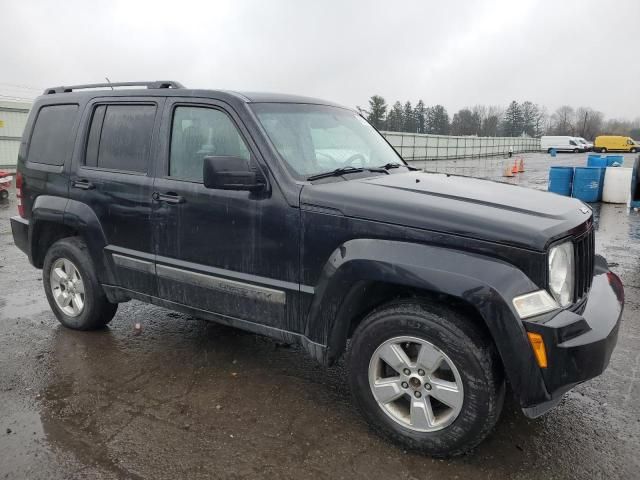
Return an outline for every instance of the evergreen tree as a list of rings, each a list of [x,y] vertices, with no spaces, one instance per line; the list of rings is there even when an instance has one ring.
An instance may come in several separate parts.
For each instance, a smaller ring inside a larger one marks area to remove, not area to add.
[[[387,111],[387,106],[386,102],[383,97],[377,95],[373,95],[369,100],[369,109],[366,116],[367,120],[377,129],[380,130],[385,127],[385,123]]]
[[[521,106],[523,125],[523,131],[528,135],[532,137],[536,135],[538,120],[540,114],[540,110],[537,104],[535,104],[529,101],[524,101]]]
[[[427,109],[427,118],[426,127],[427,133],[445,135],[449,134],[450,125],[448,113],[442,105],[436,105]]]
[[[414,133],[416,132],[416,123],[413,109],[410,101],[407,101],[404,106],[403,115],[403,132]]]
[[[399,132],[403,130],[404,125],[404,121],[403,108],[400,102],[396,101],[392,108],[389,112],[387,116],[386,129],[390,131]]]
[[[510,103],[505,112],[503,122],[503,132],[505,136],[514,137],[520,136],[522,134],[524,125],[522,108],[515,100]]]
[[[423,101],[419,100],[414,110],[414,114],[416,123],[416,132],[422,134],[426,133],[426,109]]]
[[[467,108],[464,108],[455,114],[451,122],[450,131],[451,135],[479,135],[481,128],[481,118],[480,113],[477,108],[475,112]]]

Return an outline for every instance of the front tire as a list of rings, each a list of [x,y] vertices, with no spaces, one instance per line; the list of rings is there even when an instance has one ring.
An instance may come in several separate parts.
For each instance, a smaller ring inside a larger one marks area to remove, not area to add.
[[[55,242],[49,249],[45,257],[43,268],[43,280],[45,292],[51,308],[61,324],[69,328],[79,330],[91,330],[101,328],[110,322],[116,312],[118,305],[108,301],[102,288],[97,278],[93,264],[84,241],[78,237],[69,237]]]
[[[630,151],[630,153],[634,153],[634,155],[637,151],[637,149],[635,148],[631,148]]]
[[[601,149],[600,147],[600,153],[607,153],[607,148],[602,147]]]
[[[436,457],[447,457],[463,454],[479,444],[493,429],[499,417],[504,397],[504,382],[496,352],[491,339],[469,319],[455,311],[440,305],[430,305],[412,300],[388,304],[368,315],[357,328],[353,336],[349,356],[349,380],[355,403],[367,422],[375,431],[411,450],[417,450]]]

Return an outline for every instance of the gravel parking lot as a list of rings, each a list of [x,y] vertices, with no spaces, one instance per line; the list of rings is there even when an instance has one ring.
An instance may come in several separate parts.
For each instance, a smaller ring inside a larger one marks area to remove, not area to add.
[[[13,245],[8,218],[16,213],[15,195],[0,204],[0,478],[310,478],[518,478],[636,478],[640,469],[640,282],[640,212],[628,211],[626,206],[596,205],[597,252],[605,255],[626,286],[626,307],[618,344],[606,374],[571,391],[557,408],[542,418],[529,421],[509,399],[496,431],[472,454],[445,462],[406,452],[372,434],[351,405],[342,365],[326,370],[316,364],[297,348],[134,301],[122,304],[108,329],[95,332],[75,332],[61,327],[49,309],[42,288],[41,272],[31,267],[24,255]],[[584,164],[586,155],[562,155],[552,161],[547,154],[526,154],[527,172],[509,181],[544,189],[548,164]],[[501,164],[497,163],[487,177],[499,178]],[[141,323],[142,331],[135,331],[134,324]]]

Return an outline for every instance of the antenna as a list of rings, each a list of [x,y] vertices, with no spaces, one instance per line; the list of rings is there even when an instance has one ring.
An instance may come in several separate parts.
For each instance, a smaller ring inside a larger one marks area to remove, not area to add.
[[[112,87],[111,82],[108,77],[105,77],[105,78],[107,82],[111,88],[113,90],[114,90],[113,85]]]

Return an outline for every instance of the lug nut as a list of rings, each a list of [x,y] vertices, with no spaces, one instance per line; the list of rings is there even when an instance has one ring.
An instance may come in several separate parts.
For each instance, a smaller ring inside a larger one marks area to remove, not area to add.
[[[418,391],[417,390],[414,394],[416,398],[421,398],[422,394]]]
[[[426,390],[430,390],[432,389],[432,385],[429,383],[425,383],[424,386]]]
[[[401,384],[402,388],[407,389],[409,385],[408,384],[407,382],[402,382]]]
[[[424,376],[425,375],[425,371],[423,369],[419,369],[418,372],[418,373],[420,376]]]
[[[411,373],[411,371],[407,368],[406,367],[403,371],[404,374],[406,375],[410,375]]]

